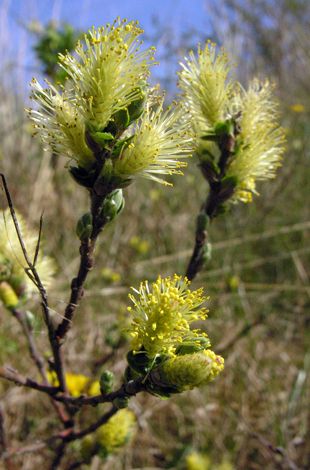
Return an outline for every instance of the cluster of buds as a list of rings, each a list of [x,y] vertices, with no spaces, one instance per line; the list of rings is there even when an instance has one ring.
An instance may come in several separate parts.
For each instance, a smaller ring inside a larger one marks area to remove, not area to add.
[[[35,132],[41,139],[44,144],[48,144],[54,153],[64,155],[75,161],[75,165],[70,165],[70,172],[75,181],[100,196],[110,194],[113,190],[125,187],[131,183],[136,176],[142,176],[166,184],[158,175],[177,173],[182,174],[181,169],[185,164],[178,161],[178,157],[188,157],[192,149],[192,139],[188,132],[189,118],[180,123],[181,116],[188,115],[183,108],[175,103],[164,112],[164,98],[159,96],[157,88],[150,88],[147,83],[150,66],[154,64],[154,47],[139,52],[142,43],[137,38],[143,31],[133,22],[122,21],[118,18],[112,26],[93,28],[85,37],[86,51],[79,41],[75,50],[77,58],[70,55],[59,55],[60,64],[69,76],[65,87],[60,85],[59,90],[49,83],[47,89],[43,89],[36,79],[32,80],[33,93],[32,97],[40,109],[29,109],[28,114],[33,122]]]
[[[206,299],[202,295],[202,288],[195,291],[188,290],[189,281],[185,278],[175,275],[173,279],[160,277],[150,288],[147,282],[140,285],[139,291],[135,290],[139,295],[139,300],[130,295],[135,308],[127,307],[134,317],[130,328],[126,328],[132,338],[132,349],[127,355],[128,366],[126,372],[127,380],[137,379],[143,376],[146,389],[151,393],[163,397],[168,397],[173,394],[204,385],[214,379],[224,367],[224,360],[209,349],[210,343],[206,334],[198,329],[190,329],[191,323],[200,320],[205,321],[208,312],[201,306]]]

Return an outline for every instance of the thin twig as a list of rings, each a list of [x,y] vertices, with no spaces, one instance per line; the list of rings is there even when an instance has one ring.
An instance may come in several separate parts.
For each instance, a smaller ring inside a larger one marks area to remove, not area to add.
[[[222,178],[224,178],[235,148],[235,138],[239,131],[237,123],[234,124],[234,134],[223,135],[218,143],[221,153],[218,164],[219,174],[210,171],[208,164],[206,166],[203,161],[199,165],[203,175],[209,184],[210,188],[208,196],[201,208],[201,214],[203,213],[208,217],[210,226],[217,213],[219,208],[225,202],[232,196],[235,190],[233,187],[222,188]],[[205,263],[205,249],[206,245],[209,240],[209,233],[207,229],[201,228],[198,223],[195,238],[195,245],[192,256],[189,262],[185,275],[190,281],[194,279],[196,275],[202,268]]]
[[[50,385],[39,383],[37,381],[27,378],[20,374],[15,370],[11,368],[5,368],[0,365],[0,377],[1,377],[13,382],[18,385],[23,386],[37,390],[47,394],[53,396],[59,391],[59,387],[54,387]]]
[[[56,452],[56,455],[52,463],[51,462],[50,470],[56,470],[58,467],[63,456],[64,456],[65,450],[67,446],[67,442],[64,440],[63,439],[58,448]]]
[[[47,293],[43,285],[35,267],[35,263],[37,256],[38,246],[40,242],[42,227],[42,214],[40,220],[40,226],[38,242],[34,259],[34,263],[31,262],[22,238],[12,201],[5,177],[1,172],[0,174],[14,224],[15,228],[28,268],[25,268],[25,272],[39,290],[42,299],[41,303],[44,318],[48,331],[48,335],[54,358],[54,368],[59,381],[59,386],[61,390],[66,391],[66,384],[63,363],[58,342],[55,335],[55,329],[50,318]]]
[[[36,347],[33,337],[32,333],[28,326],[22,311],[18,309],[13,310],[13,315],[21,325],[23,332],[26,337],[28,344],[30,354],[36,365],[40,373],[46,384],[48,384],[48,381],[44,365],[44,360],[39,354]]]
[[[37,241],[35,254],[34,257],[33,265],[35,266],[36,264],[39,252],[40,244],[42,235],[43,225],[43,216],[44,212],[42,211],[40,218],[39,227],[38,241]]]
[[[2,452],[7,450],[8,444],[7,437],[5,432],[4,423],[4,410],[2,402],[0,402],[0,441],[1,449],[0,456]]]
[[[86,428],[80,431],[74,432],[73,428],[67,429],[46,439],[46,440],[39,442],[34,445],[27,446],[16,449],[12,449],[3,453],[0,457],[0,460],[6,460],[11,458],[17,456],[27,453],[40,451],[46,447],[52,445],[58,440],[62,441],[59,447],[58,454],[54,460],[53,465],[50,470],[54,470],[58,467],[54,465],[57,464],[57,466],[60,460],[63,455],[63,452],[67,443],[80,439],[91,433],[95,431],[101,426],[107,422],[118,410],[114,405],[109,411],[102,416],[95,422]]]
[[[0,460],[6,460],[26,453],[30,453],[39,451],[50,445],[54,444],[58,440],[60,439],[65,441],[72,432],[72,427],[61,432],[50,437],[45,440],[32,445],[22,447],[15,449],[11,449],[3,453]]]
[[[56,332],[56,337],[59,342],[64,339],[72,324],[72,320],[81,299],[82,299],[84,292],[84,285],[88,275],[89,271],[93,269],[94,263],[94,254],[96,242],[99,235],[108,221],[109,221],[109,218],[102,219],[101,212],[106,195],[97,195],[93,191],[91,194],[91,209],[93,220],[93,230],[90,238],[82,239],[80,247],[80,264],[77,277],[72,280],[71,285],[71,294],[70,299],[65,311],[63,321],[58,326]]]

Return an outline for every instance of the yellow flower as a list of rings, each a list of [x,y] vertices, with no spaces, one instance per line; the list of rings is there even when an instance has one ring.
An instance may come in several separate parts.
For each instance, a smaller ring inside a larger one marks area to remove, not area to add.
[[[114,164],[115,174],[124,178],[134,176],[141,176],[167,185],[167,183],[156,175],[161,174],[170,174],[175,173],[183,175],[180,169],[188,164],[178,161],[179,157],[184,158],[189,156],[192,149],[192,135],[188,132],[189,122],[189,118],[188,114],[181,106],[174,102],[174,107],[163,111],[163,106],[164,100],[162,99],[158,104],[156,111],[154,111],[149,107],[145,110],[144,114],[136,125],[135,134],[132,140],[126,144]],[[181,121],[181,115],[184,119]]]
[[[136,432],[137,428],[136,420],[133,412],[127,409],[122,409],[112,416],[107,423],[97,429],[97,440],[100,445],[108,452],[117,452],[120,448],[133,439]]]
[[[66,87],[62,87],[61,93],[47,81],[49,88],[44,90],[34,78],[32,82],[33,92],[32,98],[39,106],[40,110],[28,109],[28,116],[32,119],[36,134],[57,153],[66,156],[76,161],[78,168],[74,167],[71,173],[78,182],[88,188],[93,187],[98,177],[102,180],[98,185],[102,189],[101,185],[106,183],[113,187],[121,187],[131,182],[132,178],[140,176],[166,184],[158,175],[175,173],[182,174],[180,168],[187,165],[177,160],[188,156],[192,149],[192,136],[188,133],[189,116],[183,108],[175,103],[171,110],[163,111],[164,99],[157,96],[157,88],[149,89],[146,82],[150,66],[154,64],[153,47],[140,52],[139,48],[142,43],[137,38],[143,31],[137,27],[137,23],[122,21],[118,18],[113,25],[90,30],[90,40],[85,34],[86,51],[79,41],[75,51],[78,59],[70,55],[59,55],[61,64],[70,77]],[[152,108],[152,104],[157,106],[156,112]]]
[[[237,136],[236,140],[237,146],[240,142],[240,148],[233,157],[226,174],[227,176],[234,175],[238,177],[238,184],[236,191],[230,202],[238,202],[239,199],[244,202],[251,201],[251,193],[257,194],[256,189],[256,180],[263,180],[275,177],[275,172],[278,166],[280,166],[281,155],[284,151],[283,144],[285,139],[284,134],[284,130],[276,123],[277,111],[277,103],[272,94],[273,87],[267,79],[264,84],[255,78],[249,85],[247,93],[240,87],[240,92],[236,94],[235,99],[238,104],[240,112],[240,132]]]
[[[139,296],[139,300],[136,300],[134,296],[130,294],[128,295],[134,304],[134,311],[129,306],[127,310],[132,312],[133,320],[131,327],[125,330],[131,333],[133,350],[137,351],[142,347],[144,348],[148,357],[153,358],[162,353],[173,355],[177,347],[184,342],[188,343],[199,336],[202,337],[207,337],[206,333],[201,333],[200,330],[190,330],[190,324],[197,320],[205,320],[207,316],[207,310],[201,307],[206,298],[202,296],[202,288],[192,292],[188,288],[189,282],[185,277],[183,281],[181,276],[174,275],[173,280],[170,278],[163,279],[159,276],[157,281],[152,284],[151,290],[146,280],[144,286],[141,282],[139,290],[133,289]]]
[[[50,89],[43,89],[34,77],[31,84],[36,91],[32,97],[43,109],[37,111],[30,108],[27,113],[33,122],[34,131],[33,135],[38,135],[43,143],[49,145],[55,154],[65,155],[77,161],[79,165],[86,169],[91,167],[95,160],[92,152],[87,146],[85,140],[85,128],[84,119],[74,101],[69,97],[64,90],[61,95],[54,86],[46,80]]]
[[[207,456],[201,453],[193,451],[194,452],[192,452],[186,456],[186,470],[210,470],[212,464],[211,459]]]
[[[142,83],[149,74],[149,68],[152,64],[154,48],[139,52],[139,48],[142,43],[137,38],[143,31],[137,27],[137,23],[122,21],[118,18],[112,26],[102,27],[97,29],[93,28],[89,33],[90,39],[85,35],[86,51],[79,41],[75,51],[79,59],[69,55],[59,55],[62,66],[70,76],[66,87],[62,87],[61,95],[54,86],[47,82],[49,88],[44,90],[36,80],[32,80],[33,93],[32,97],[41,109],[37,110],[29,109],[28,113],[34,124],[35,134],[39,135],[44,143],[50,145],[54,152],[68,156],[76,161],[82,168],[89,169],[95,160],[93,154],[84,141],[85,131],[96,132],[103,131],[116,113],[128,108],[137,100],[141,100],[141,87],[137,85]]]
[[[277,103],[273,96],[273,88],[267,80],[263,84],[256,78],[250,84],[246,92],[239,83],[228,79],[229,66],[227,54],[223,52],[216,53],[215,45],[208,42],[204,50],[198,49],[198,61],[191,52],[191,60],[187,59],[187,66],[181,64],[183,69],[180,73],[180,79],[179,86],[183,93],[183,104],[194,117],[194,128],[197,135],[195,153],[204,163],[209,159],[214,167],[220,163],[220,159],[223,149],[223,136],[233,141],[233,149],[229,151],[232,155],[217,171],[222,176],[235,176],[237,183],[234,194],[230,199],[231,202],[250,201],[253,193],[257,194],[256,189],[256,181],[274,177],[283,151],[284,131],[277,123]]]
[[[217,466],[216,466],[214,470],[234,470],[235,468],[232,463],[228,460],[224,460]]]
[[[142,42],[136,38],[144,32],[137,26],[138,22],[131,22],[127,24],[127,20],[122,21],[118,18],[111,27],[108,23],[106,28],[102,27],[90,30],[90,41],[85,34],[86,52],[79,41],[75,51],[83,63],[78,62],[72,55],[60,56],[63,67],[70,75],[74,83],[74,97],[77,105],[86,122],[87,129],[93,131],[100,131],[104,129],[112,116],[118,111],[128,107],[134,101],[140,98],[141,90],[136,86],[149,76],[149,68],[152,64],[154,59],[152,55],[155,49],[152,47],[140,53],[139,49]]]
[[[70,394],[75,397],[79,397],[82,393],[86,393],[85,392],[91,380],[91,379],[85,376],[80,374],[66,373],[65,376],[67,387]],[[59,384],[55,372],[48,371],[47,374],[48,379],[56,388]]]
[[[101,393],[99,381],[96,381],[92,382],[88,390],[88,395],[93,396],[100,395]]]
[[[185,58],[187,66],[181,63],[183,69],[179,74],[180,79],[179,86],[183,93],[183,101],[198,122],[202,122],[206,129],[212,128],[225,117],[228,103],[232,90],[232,80],[228,78],[228,74],[231,68],[227,54],[224,48],[216,55],[216,45],[208,41],[202,51],[198,45],[198,62],[192,51],[190,54],[190,59]]]
[[[167,359],[159,367],[159,373],[161,380],[171,386],[175,387],[181,391],[202,386],[213,380],[224,368],[224,360],[221,356],[217,356],[213,351],[207,349],[196,353],[180,355]]]
[[[306,107],[304,105],[296,103],[297,104],[292,105],[290,108],[291,111],[297,113],[304,113],[306,111]]]
[[[26,298],[38,289],[26,274],[25,269],[26,263],[9,209],[6,209],[0,219],[0,281],[8,284],[14,291],[17,297],[24,296]],[[44,256],[40,250],[37,258],[36,269],[45,288],[49,287],[52,281],[55,270],[55,263],[50,257]],[[21,235],[29,257],[32,262],[34,259],[38,238],[38,234],[30,230],[26,223],[20,214],[16,212],[18,222]]]

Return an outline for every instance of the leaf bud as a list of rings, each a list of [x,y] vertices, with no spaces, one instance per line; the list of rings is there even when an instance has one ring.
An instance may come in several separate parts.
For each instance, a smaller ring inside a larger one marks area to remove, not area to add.
[[[115,218],[115,217],[117,214],[117,208],[115,202],[112,200],[105,200],[105,201],[102,208],[101,214],[101,218],[103,219],[108,217],[110,222],[111,221]]]
[[[129,404],[129,398],[127,397],[117,397],[113,400],[113,404],[116,408],[121,409],[127,408]]]
[[[104,371],[101,375],[100,380],[99,378],[100,390],[102,395],[105,395],[111,392],[113,388],[114,384],[114,375],[112,372],[108,371]]]
[[[88,212],[78,219],[76,230],[76,233],[78,237],[81,241],[86,238],[90,238],[92,231],[93,227],[92,224],[92,216],[91,212]]]

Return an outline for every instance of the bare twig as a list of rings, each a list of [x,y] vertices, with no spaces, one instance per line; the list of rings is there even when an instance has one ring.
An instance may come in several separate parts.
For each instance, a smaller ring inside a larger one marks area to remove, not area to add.
[[[48,380],[44,366],[44,360],[39,354],[36,347],[33,337],[32,333],[28,326],[22,311],[18,309],[13,310],[13,315],[21,325],[23,332],[28,342],[29,351],[32,358],[37,366],[40,373],[46,384],[48,384]]]
[[[5,432],[4,425],[4,411],[3,406],[1,401],[0,403],[0,440],[1,450],[0,454],[7,449],[8,445],[7,437]]]
[[[36,264],[39,252],[40,244],[42,235],[43,225],[43,210],[40,217],[39,230],[38,239],[36,247],[36,249],[34,257],[33,265],[35,266]]]
[[[22,447],[15,449],[11,449],[3,453],[0,460],[6,460],[26,453],[30,453],[40,451],[46,447],[51,445],[55,442],[60,439],[65,441],[72,432],[72,428],[70,428],[56,434],[45,440],[32,445]]]
[[[58,467],[63,456],[64,456],[65,450],[67,446],[67,442],[64,440],[62,440],[56,452],[56,455],[50,467],[50,470],[56,470]]]
[[[50,469],[51,470],[56,469],[59,462],[62,456],[67,443],[80,439],[89,434],[97,430],[101,426],[107,422],[118,410],[114,405],[109,411],[102,416],[95,422],[86,428],[80,431],[74,432],[73,428],[66,429],[63,431],[50,437],[43,441],[39,442],[34,445],[27,446],[16,449],[12,449],[3,453],[0,457],[0,460],[6,460],[16,456],[22,455],[22,454],[40,451],[45,448],[53,444],[58,440],[61,440],[61,443],[59,447],[58,452]]]
[[[211,224],[221,205],[233,195],[234,191],[234,187],[229,187],[223,188],[221,179],[225,177],[226,171],[231,159],[235,146],[235,138],[239,131],[238,127],[235,122],[234,129],[234,134],[223,135],[218,144],[221,151],[221,153],[218,164],[219,174],[213,172],[208,165],[201,161],[200,165],[199,165],[203,175],[209,184],[210,188],[208,196],[201,208],[201,213],[204,213],[209,219],[209,224]],[[202,228],[198,225],[195,237],[195,245],[192,256],[189,262],[185,275],[190,281],[194,279],[196,275],[202,268],[205,262],[205,247],[209,238],[208,229]]]
[[[24,268],[26,273],[39,290],[42,299],[41,303],[44,318],[48,331],[49,340],[52,348],[54,359],[54,366],[59,382],[59,386],[61,390],[66,391],[66,386],[64,368],[59,345],[55,335],[55,330],[52,322],[50,318],[47,293],[42,283],[35,266],[35,263],[37,259],[37,255],[39,248],[38,246],[41,238],[42,224],[42,214],[40,220],[40,227],[38,241],[33,263],[31,262],[22,238],[14,208],[6,180],[4,175],[0,173],[3,185],[13,221],[15,226],[15,228],[28,268]]]
[[[20,374],[15,370],[11,368],[5,368],[0,365],[0,376],[8,380],[13,382],[18,385],[23,386],[37,390],[46,393],[51,396],[55,395],[59,391],[59,387],[54,387],[50,385],[38,383],[37,381],[27,378]]]

